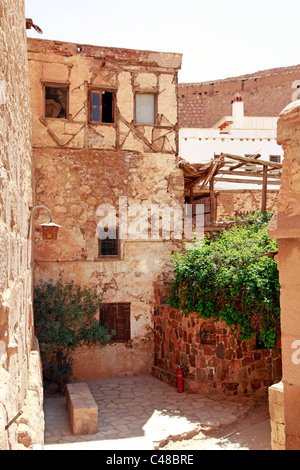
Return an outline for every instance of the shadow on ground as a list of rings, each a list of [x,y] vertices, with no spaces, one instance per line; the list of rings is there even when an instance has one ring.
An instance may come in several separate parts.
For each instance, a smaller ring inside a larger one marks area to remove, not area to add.
[[[253,398],[239,397],[228,397],[217,395],[204,395],[178,394],[176,389],[150,376],[144,377],[132,377],[101,379],[86,381],[99,408],[99,426],[97,434],[91,435],[74,436],[71,431],[66,406],[66,398],[57,396],[45,398],[45,450],[99,449],[153,450],[174,441],[181,441],[193,438],[203,430],[212,432],[236,423],[253,409],[255,402]]]

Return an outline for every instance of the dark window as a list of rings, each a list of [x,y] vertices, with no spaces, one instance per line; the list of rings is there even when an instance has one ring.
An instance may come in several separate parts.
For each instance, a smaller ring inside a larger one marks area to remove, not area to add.
[[[130,340],[130,303],[105,303],[101,305],[100,312],[100,320],[101,324],[106,325],[110,331],[114,330],[116,333],[116,335],[112,337],[112,341],[117,342],[126,341]]]
[[[119,257],[120,255],[120,246],[119,233],[117,229],[116,231],[116,238],[107,238],[103,240],[102,241],[99,237],[98,240],[99,257]]]
[[[270,155],[270,162],[280,163],[281,162],[281,158],[280,155]]]
[[[114,123],[114,93],[108,91],[92,90],[90,92],[90,122],[107,123]]]
[[[60,86],[50,85],[45,87],[45,117],[49,118],[68,119],[68,100],[69,88],[66,86]]]

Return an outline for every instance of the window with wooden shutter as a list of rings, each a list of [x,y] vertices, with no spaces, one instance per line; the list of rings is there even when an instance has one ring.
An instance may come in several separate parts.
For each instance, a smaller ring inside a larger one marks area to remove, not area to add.
[[[112,337],[112,342],[122,342],[130,340],[130,303],[105,303],[101,305],[100,312],[100,320],[101,324],[106,325],[110,331],[113,330],[116,332],[116,335]]]
[[[90,91],[90,121],[94,123],[114,123],[114,111],[115,95],[113,92],[101,90],[94,89]]]

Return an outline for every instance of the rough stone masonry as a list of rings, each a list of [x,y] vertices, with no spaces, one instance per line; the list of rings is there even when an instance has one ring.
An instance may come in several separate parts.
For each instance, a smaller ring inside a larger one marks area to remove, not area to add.
[[[28,79],[27,46],[26,38],[24,4],[23,0],[3,0],[0,5],[0,163],[0,450],[32,449],[36,445],[42,446],[44,441],[43,394],[40,357],[37,344],[34,338],[32,299],[31,242],[28,238],[28,221],[33,200],[32,183],[31,118]]]
[[[149,210],[152,204],[165,204],[169,206],[184,202],[184,184],[182,172],[177,166],[177,74],[181,64],[181,55],[81,45],[52,41],[29,39],[28,46],[33,122],[33,150],[35,166],[35,180],[36,202],[50,207],[56,222],[63,226],[56,242],[45,242],[37,234],[36,245],[36,280],[62,277],[96,289],[103,294],[103,305],[115,316],[118,338],[102,349],[81,347],[75,357],[74,375],[81,379],[150,373],[153,360],[153,282],[168,276],[171,252],[178,249],[182,244],[172,237],[168,240],[136,239],[121,239],[117,253],[111,256],[99,252],[99,243],[96,230],[100,219],[96,211],[101,204],[108,204],[118,211],[119,196],[127,197],[128,207],[139,203],[141,210]],[[138,215],[128,213],[128,224]],[[124,320],[123,313],[130,316]],[[45,216],[40,214],[39,222]]]

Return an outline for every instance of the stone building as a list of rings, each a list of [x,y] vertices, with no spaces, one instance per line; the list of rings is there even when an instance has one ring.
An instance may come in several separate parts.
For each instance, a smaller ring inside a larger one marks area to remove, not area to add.
[[[179,128],[210,128],[223,117],[231,114],[231,103],[234,96],[238,93],[243,97],[245,108],[245,116],[270,117],[278,117],[282,110],[286,106],[291,102],[299,99],[300,93],[300,65],[271,69],[241,76],[218,80],[199,83],[180,83],[178,90],[178,98],[179,102],[178,111],[178,116]]]
[[[191,163],[207,163],[222,153],[237,155],[248,157],[259,154],[262,160],[281,163],[283,155],[283,150],[277,143],[276,139],[277,135],[277,123],[278,117],[252,116],[245,116],[244,109],[245,104],[241,95],[237,94],[232,101],[232,111],[229,116],[224,116],[210,128],[181,128],[179,132],[179,155]],[[256,172],[259,168],[253,164],[249,164],[244,167],[245,172],[245,176],[239,176],[240,183],[218,182],[215,185],[216,189],[238,189],[239,185],[243,189],[258,189],[257,185],[253,184],[242,184],[243,180],[247,178],[251,172]],[[276,190],[279,190],[280,180],[277,180]]]
[[[200,83],[180,83],[178,89],[178,105],[179,143],[180,157],[197,164],[209,160],[222,152],[245,156],[249,156],[259,153],[262,159],[273,161],[282,160],[283,153],[280,147],[276,142],[276,134],[277,118],[283,108],[300,97],[300,65],[267,70],[247,75]],[[262,196],[261,185],[241,184],[219,182],[216,187],[219,191],[216,197],[217,213],[217,220],[223,220],[229,215],[261,208]],[[277,210],[278,186],[271,181],[268,187],[268,197],[267,210]],[[232,103],[238,95],[243,103]],[[204,203],[209,208],[210,201],[207,197]],[[234,115],[236,124],[232,124]],[[240,124],[243,117],[243,125]],[[252,169],[248,167],[247,172]]]
[[[171,252],[181,247],[181,240],[176,238],[171,230],[170,238],[152,236],[148,230],[151,224],[140,227],[137,218],[142,214],[147,222],[151,219],[151,206],[164,204],[170,207],[184,202],[184,184],[182,172],[177,165],[177,72],[181,65],[181,54],[98,47],[34,39],[29,39],[28,47],[33,127],[33,153],[35,169],[35,183],[36,203],[46,205],[52,212],[56,222],[62,226],[57,242],[45,242],[37,235],[35,261],[35,280],[64,278],[96,289],[104,296],[99,318],[118,333],[104,349],[81,347],[75,357],[74,375],[79,379],[150,373],[153,362],[153,283],[167,276]],[[116,240],[101,240],[97,228],[103,219],[105,207],[115,211],[116,229]],[[131,235],[123,235],[124,207],[127,225]],[[41,213],[38,222],[46,217]]]
[[[16,450],[31,449],[36,446],[42,447],[44,440],[43,393],[39,350],[34,335],[34,325],[32,303],[31,241],[28,237],[28,228],[30,212],[33,202],[31,132],[31,119],[28,74],[27,49],[24,4],[24,0],[2,0],[0,4],[0,187],[0,450]]]

